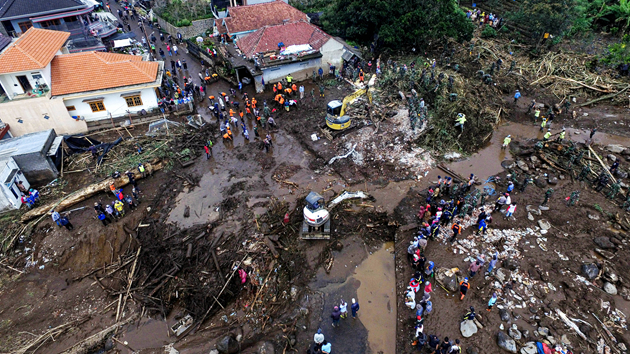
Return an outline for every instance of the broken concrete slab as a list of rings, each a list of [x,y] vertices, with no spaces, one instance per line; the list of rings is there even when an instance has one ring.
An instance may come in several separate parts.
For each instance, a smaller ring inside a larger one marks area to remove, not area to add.
[[[521,349],[520,353],[523,354],[537,354],[538,352],[537,346],[535,342],[527,342]]]
[[[542,230],[549,230],[551,228],[551,224],[548,221],[544,220],[538,220],[538,222],[537,222],[539,226]]]
[[[619,144],[610,144],[605,147],[605,149],[608,151],[614,153],[619,153],[623,152],[626,148],[623,146]]]

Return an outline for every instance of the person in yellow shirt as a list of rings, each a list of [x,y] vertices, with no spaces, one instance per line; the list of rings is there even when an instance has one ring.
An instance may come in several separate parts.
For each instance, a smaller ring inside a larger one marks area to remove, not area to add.
[[[506,149],[509,145],[511,141],[511,135],[507,135],[504,139],[502,147],[502,149]]]

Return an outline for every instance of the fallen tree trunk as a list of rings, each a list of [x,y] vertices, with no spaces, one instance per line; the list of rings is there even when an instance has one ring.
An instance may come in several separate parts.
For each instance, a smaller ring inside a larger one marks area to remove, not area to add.
[[[36,208],[29,211],[21,216],[21,222],[26,222],[36,217],[49,213],[54,208],[58,213],[82,201],[102,192],[110,192],[109,186],[113,181],[116,188],[123,187],[129,183],[129,178],[125,175],[115,180],[111,177],[104,180],[88,186],[75,192],[64,199],[58,200]],[[146,163],[145,166],[148,175],[163,168],[167,164],[163,161],[153,164]],[[138,174],[136,176],[136,180],[143,179],[142,175]]]
[[[102,345],[105,340],[111,333],[128,324],[135,320],[137,316],[133,314],[132,316],[123,321],[117,323],[112,326],[105,329],[73,345],[73,346],[62,352],[62,354],[83,354],[88,353]]]

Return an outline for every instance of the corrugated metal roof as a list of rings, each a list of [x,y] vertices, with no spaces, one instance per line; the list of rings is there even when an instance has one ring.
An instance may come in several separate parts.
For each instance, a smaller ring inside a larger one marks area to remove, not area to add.
[[[46,144],[49,139],[50,135],[56,135],[53,129],[24,135],[10,139],[0,140],[0,158],[8,156],[17,156],[36,152],[40,152],[44,150]]]

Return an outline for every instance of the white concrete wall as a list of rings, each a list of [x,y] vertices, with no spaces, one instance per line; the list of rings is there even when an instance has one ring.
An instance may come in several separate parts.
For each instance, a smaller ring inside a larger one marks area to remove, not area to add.
[[[342,56],[344,48],[343,44],[342,44],[333,38],[331,38],[321,47],[320,51],[322,55],[322,63],[326,64],[330,63],[340,69],[341,69],[343,60]],[[328,73],[328,67],[323,68],[325,73]]]
[[[131,113],[135,113],[144,109],[148,111],[158,106],[158,100],[154,88],[152,88],[122,90],[109,93],[94,93],[74,98],[63,98],[64,106],[74,106],[76,110],[68,112],[73,116],[79,116],[87,121],[92,121],[106,119],[110,119],[110,112],[112,117],[118,117],[126,115],[128,109]],[[140,106],[128,107],[124,97],[121,97],[121,94],[140,91],[143,105]],[[106,110],[99,112],[92,112],[89,103],[84,100],[103,96],[103,103]]]
[[[88,130],[85,122],[71,118],[62,100],[53,100],[44,96],[37,98],[29,98],[11,101],[0,104],[0,116],[2,120],[10,125],[10,132],[15,137],[23,135],[28,133],[37,132],[50,129],[54,129],[58,135],[84,133]],[[19,123],[17,119],[21,119],[24,123]],[[45,114],[49,119],[44,118]]]
[[[38,79],[40,83],[46,83],[50,89],[50,63],[45,68],[41,70],[37,70],[14,73],[5,74],[0,76],[0,80],[5,91],[11,100],[14,94],[21,94],[25,93],[16,76],[26,76],[32,88],[35,89],[37,86],[37,79],[33,78],[33,75],[42,75],[42,79]]]
[[[325,73],[327,73],[328,69],[326,62],[322,62],[322,58],[315,58],[305,61],[286,64],[272,68],[263,68],[263,76],[266,84],[271,85],[290,74],[296,81],[300,81],[311,78],[313,70],[317,71],[321,66]]]
[[[30,185],[23,174],[16,174],[10,182],[0,184],[1,193],[0,191],[0,210],[9,209],[7,208],[18,209],[21,207],[21,192],[15,183],[21,180],[26,189],[30,188]],[[16,169],[20,170],[13,158],[9,158],[0,162],[0,181],[6,181],[12,170]],[[16,193],[14,194],[10,191],[12,190]]]

